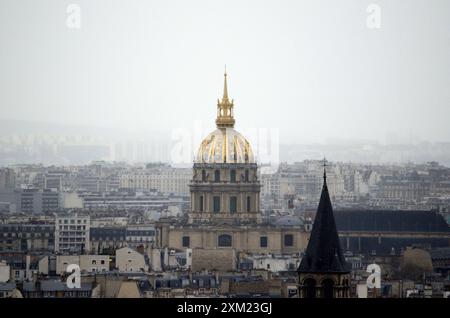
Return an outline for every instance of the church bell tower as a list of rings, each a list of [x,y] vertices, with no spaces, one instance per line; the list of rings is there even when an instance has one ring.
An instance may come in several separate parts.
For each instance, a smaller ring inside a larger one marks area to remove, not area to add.
[[[343,255],[337,231],[331,202],[326,181],[325,161],[324,164],[324,178],[322,191],[319,204],[307,248],[298,269],[299,298],[346,298],[350,297],[350,268]]]

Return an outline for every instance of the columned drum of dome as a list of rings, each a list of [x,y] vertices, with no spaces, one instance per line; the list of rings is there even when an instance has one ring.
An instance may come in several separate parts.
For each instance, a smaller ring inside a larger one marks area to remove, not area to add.
[[[234,102],[228,98],[227,77],[225,72],[224,85],[224,93],[221,101],[217,102],[217,116],[216,121],[217,129],[208,135],[200,144],[194,164],[193,180],[190,185],[191,197],[191,208],[188,217],[188,223],[231,224],[247,224],[260,222],[260,185],[257,172],[257,165],[250,144],[247,139],[234,129]]]

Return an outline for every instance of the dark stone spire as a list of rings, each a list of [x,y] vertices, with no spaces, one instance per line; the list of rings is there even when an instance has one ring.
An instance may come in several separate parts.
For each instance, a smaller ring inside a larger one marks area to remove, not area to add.
[[[324,164],[324,182],[320,199],[312,230],[306,251],[301,261],[298,272],[303,273],[346,273],[350,272],[349,266],[346,262],[342,252],[334,218],[332,206],[326,182],[325,162]]]

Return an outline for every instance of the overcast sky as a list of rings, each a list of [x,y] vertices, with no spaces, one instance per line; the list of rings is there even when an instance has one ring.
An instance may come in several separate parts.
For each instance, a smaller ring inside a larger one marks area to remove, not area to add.
[[[397,1],[316,1],[229,1],[187,1],[39,0],[0,0],[0,118],[18,119],[136,130],[170,130],[180,127],[190,128],[199,124],[209,129],[214,128],[217,98],[222,95],[224,63],[228,66],[230,97],[235,99],[236,128],[241,131],[250,128],[280,128],[280,137],[289,142],[312,142],[330,139],[370,139],[382,142],[397,138],[409,140],[450,141],[450,0]],[[67,5],[77,3],[81,9],[81,29],[72,29],[67,26]],[[381,10],[380,29],[369,29],[366,23],[369,3],[377,3]]]

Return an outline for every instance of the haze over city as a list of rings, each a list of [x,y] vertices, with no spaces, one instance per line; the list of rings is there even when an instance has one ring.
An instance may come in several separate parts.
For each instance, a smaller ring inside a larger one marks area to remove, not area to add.
[[[307,299],[345,299],[350,309],[311,302],[314,318],[323,308],[361,315],[352,302],[373,298],[364,304],[367,313],[375,308],[388,312],[384,304],[403,298],[434,298],[430,312],[438,315],[437,300],[450,299],[450,124],[450,1],[409,0],[247,0],[127,0],[1,0],[0,13],[0,313],[7,311],[3,298],[32,299],[31,314],[44,311],[37,299],[53,298],[45,313],[84,315],[92,310],[59,301],[69,298],[89,298],[104,317],[106,308],[116,312],[121,298],[135,299],[135,304],[125,303],[126,316],[162,312],[168,315],[191,313],[210,317],[217,313],[253,313],[270,316],[283,310],[306,316]],[[416,304],[423,310],[425,302],[408,302],[402,312]],[[377,306],[376,298],[383,298],[383,306]],[[106,297],[115,299],[105,306]],[[97,298],[105,298],[98,307]]]
[[[281,144],[362,142],[390,144],[417,144],[421,142],[449,142],[450,92],[447,85],[450,79],[448,23],[450,16],[450,2],[433,0],[433,6],[427,6],[427,1],[379,1],[381,12],[381,28],[371,29],[366,26],[368,1],[245,1],[195,1],[134,1],[132,6],[120,1],[78,1],[81,20],[80,28],[72,29],[67,27],[69,1],[3,1],[0,13],[0,37],[2,45],[0,52],[0,91],[1,119],[41,123],[45,126],[55,125],[56,134],[64,135],[66,127],[76,126],[78,135],[107,135],[112,131],[128,133],[146,138],[158,132],[167,138],[177,128],[192,129],[199,125],[205,132],[213,128],[217,100],[222,94],[222,74],[226,63],[229,75],[229,95],[235,100],[236,126],[241,130],[253,128],[278,128]],[[21,133],[21,128],[1,132],[3,137]],[[97,127],[95,133],[87,127]]]

